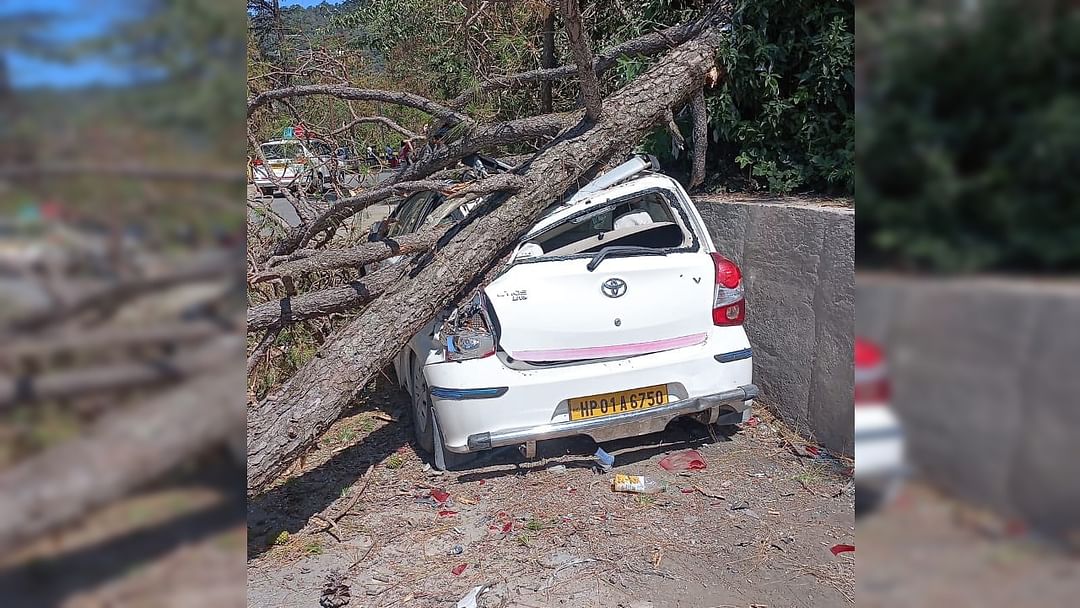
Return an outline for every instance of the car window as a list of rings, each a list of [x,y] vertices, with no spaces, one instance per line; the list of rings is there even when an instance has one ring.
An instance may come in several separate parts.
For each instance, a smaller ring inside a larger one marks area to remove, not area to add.
[[[289,143],[262,144],[261,148],[265,157],[269,160],[291,159],[301,155],[302,149],[298,143],[289,142]]]
[[[314,156],[331,156],[332,154],[330,146],[324,142],[318,141],[312,141],[307,144],[309,149]]]
[[[419,192],[404,200],[390,217],[396,220],[387,231],[387,237],[394,237],[413,232],[420,221],[431,211],[431,203],[435,196],[433,192]]]

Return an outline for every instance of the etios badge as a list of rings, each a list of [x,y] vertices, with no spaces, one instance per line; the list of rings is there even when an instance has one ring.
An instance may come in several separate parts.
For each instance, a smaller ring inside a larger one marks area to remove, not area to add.
[[[608,297],[613,298],[618,298],[625,294],[627,290],[627,284],[623,280],[616,278],[612,278],[605,281],[601,286],[602,293]]]

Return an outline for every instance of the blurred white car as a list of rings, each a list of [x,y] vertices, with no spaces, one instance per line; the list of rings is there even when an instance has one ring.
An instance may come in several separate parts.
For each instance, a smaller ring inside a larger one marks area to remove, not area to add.
[[[895,494],[901,484],[906,472],[904,434],[899,421],[889,406],[890,388],[885,359],[880,347],[866,340],[856,337],[854,353],[855,375],[855,448],[856,516],[868,514],[883,504]]]
[[[333,149],[328,143],[315,139],[290,139],[270,141],[259,146],[266,159],[266,164],[258,157],[252,160],[252,174],[254,183],[264,195],[272,195],[278,187],[270,176],[276,177],[283,187],[313,191],[319,189],[328,181],[337,169],[337,161]]]
[[[658,432],[676,417],[693,416],[705,423],[734,424],[748,420],[757,388],[752,382],[752,353],[743,325],[745,313],[741,274],[737,265],[717,252],[701,218],[685,191],[674,179],[658,173],[655,158],[636,157],[592,181],[567,201],[553,205],[513,251],[510,266],[473,299],[445,312],[415,337],[394,362],[399,378],[412,397],[415,434],[420,448],[434,454],[435,465],[442,470],[460,463],[462,454],[515,445],[528,457],[535,455],[536,442],[581,434],[603,441]],[[446,211],[435,199],[425,201],[434,216]]]

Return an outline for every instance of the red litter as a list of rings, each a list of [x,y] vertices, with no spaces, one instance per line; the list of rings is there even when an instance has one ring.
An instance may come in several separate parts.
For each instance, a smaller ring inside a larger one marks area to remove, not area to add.
[[[454,516],[458,514],[458,512],[450,510],[442,510],[438,511],[437,516],[441,517]]]
[[[442,490],[443,489],[432,488],[430,491],[430,495],[436,502],[440,503],[444,503],[448,501],[450,497],[449,493]]]
[[[761,420],[756,416],[752,416],[745,424],[751,428],[754,428],[760,424]]]
[[[467,567],[467,563],[463,563],[456,566],[451,570],[452,574],[456,576],[460,575],[464,572]]]
[[[684,494],[690,494],[695,492],[696,491],[692,488],[684,488],[680,491]]]
[[[855,552],[855,546],[851,545],[843,544],[837,544],[831,548],[831,552],[832,552],[834,556],[847,552]]]
[[[697,450],[689,450],[672,454],[660,460],[659,465],[667,471],[698,470],[706,468],[706,464],[702,455]]]

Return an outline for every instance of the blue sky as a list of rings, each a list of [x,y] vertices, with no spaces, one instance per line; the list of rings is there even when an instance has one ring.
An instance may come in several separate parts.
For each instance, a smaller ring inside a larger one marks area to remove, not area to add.
[[[60,49],[81,39],[105,32],[116,21],[125,18],[140,3],[127,0],[0,0],[0,18],[31,11],[55,13],[55,22],[42,33]],[[130,73],[101,60],[81,60],[75,63],[67,63],[45,60],[30,55],[9,52],[0,47],[0,53],[5,53],[13,85],[19,88],[40,86],[59,87],[80,87],[94,84],[121,85],[130,82]],[[300,5],[309,6],[320,4],[323,0],[282,0],[282,6]],[[330,0],[329,4],[338,4],[343,0]],[[240,0],[221,0],[235,2]]]
[[[0,5],[0,17],[18,15],[27,11],[49,12],[55,14],[55,22],[39,33],[59,49],[85,38],[102,33],[115,21],[124,17],[131,4],[121,1],[99,0],[4,0]],[[24,54],[5,52],[13,84],[17,87],[46,86],[67,87],[83,86],[91,84],[122,84],[128,81],[128,76],[124,71],[99,60],[82,61],[75,63],[64,63],[46,60]]]

